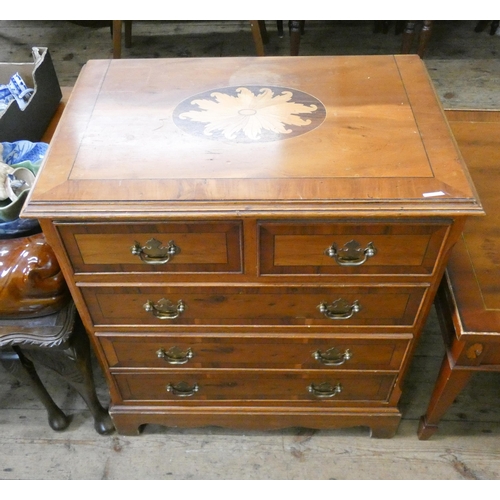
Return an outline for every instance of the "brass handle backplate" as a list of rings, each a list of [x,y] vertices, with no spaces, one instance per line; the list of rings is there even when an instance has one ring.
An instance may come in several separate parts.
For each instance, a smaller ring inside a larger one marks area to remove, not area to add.
[[[143,306],[146,312],[150,312],[156,317],[160,319],[175,319],[179,317],[185,309],[185,306],[182,300],[178,301],[177,305],[173,304],[170,300],[162,298],[155,304],[149,299]]]
[[[312,383],[312,384],[308,386],[308,391],[316,397],[321,398],[329,398],[333,397],[342,392],[342,385],[339,383],[333,385],[327,382],[322,382],[324,383],[316,384]]]
[[[330,304],[323,302],[318,305],[319,311],[324,314],[327,318],[335,320],[342,320],[351,318],[353,315],[361,310],[361,306],[356,299],[351,305],[345,299],[338,299]]]
[[[312,353],[312,356],[321,363],[327,366],[339,366],[343,364],[351,358],[352,354],[349,349],[346,349],[344,353],[341,353],[337,348],[333,347],[322,353],[320,350],[318,350]]]
[[[156,353],[159,358],[164,359],[168,364],[177,365],[184,364],[188,362],[193,356],[193,352],[191,348],[189,348],[184,351],[176,346],[172,346],[167,352],[161,347]]]
[[[174,385],[170,383],[166,386],[166,390],[176,396],[183,397],[190,397],[194,395],[198,392],[199,388],[198,384],[191,385],[186,382],[180,382]]]
[[[168,263],[172,257],[180,252],[180,248],[176,246],[173,240],[168,242],[168,246],[164,247],[162,243],[154,238],[150,238],[143,247],[137,241],[131,248],[131,253],[134,255],[138,255],[143,262],[153,265]]]
[[[325,250],[325,254],[332,258],[334,258],[337,263],[342,266],[358,266],[364,264],[368,258],[372,257],[378,252],[371,241],[364,250],[356,240],[351,240],[339,249],[335,242]]]

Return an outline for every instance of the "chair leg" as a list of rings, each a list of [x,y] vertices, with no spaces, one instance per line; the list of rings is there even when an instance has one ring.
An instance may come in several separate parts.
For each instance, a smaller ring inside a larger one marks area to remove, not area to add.
[[[52,429],[58,431],[64,430],[68,427],[70,420],[55,403],[45,388],[39,377],[33,364],[22,352],[18,347],[13,347],[12,350],[4,351],[0,351],[0,361],[3,367],[22,383],[30,386],[47,411],[49,424]]]
[[[284,21],[281,20],[277,21],[277,30],[279,38],[283,38],[284,35],[283,22]]]
[[[256,51],[257,56],[265,56],[264,45],[268,40],[267,32],[264,21],[253,20],[255,21],[250,21],[251,29]]]
[[[301,36],[304,30],[304,21],[289,21],[290,35],[290,56],[297,56],[299,53],[300,44]]]
[[[389,30],[390,21],[374,21],[373,28],[373,32],[374,34],[379,33],[387,34]]]
[[[474,30],[477,34],[485,30],[489,23],[489,21],[478,21]]]
[[[265,21],[261,20],[259,22],[258,20],[259,28],[261,33],[263,44],[265,45],[269,43],[269,38],[266,26]]]
[[[415,38],[417,22],[415,21],[407,21],[404,26],[401,50],[401,54],[409,54],[411,51],[413,43]],[[417,54],[422,58],[423,58],[432,33],[433,21],[423,21],[418,40]]]
[[[403,33],[401,51],[402,54],[409,54],[411,50],[413,43],[415,35],[416,21],[407,21],[404,28]]]
[[[117,59],[121,58],[121,51],[122,25],[122,21],[117,21],[113,20],[112,23],[113,46],[113,59]]]
[[[420,33],[419,40],[419,44],[417,53],[422,59],[426,51],[428,43],[431,37],[433,21],[423,21],[423,25]]]
[[[123,21],[124,25],[125,45],[126,48],[130,48],[132,45],[132,21]]]

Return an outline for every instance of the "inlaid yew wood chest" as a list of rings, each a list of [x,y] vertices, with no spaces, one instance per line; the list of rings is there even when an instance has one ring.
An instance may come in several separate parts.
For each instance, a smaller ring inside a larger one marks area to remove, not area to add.
[[[417,56],[298,57],[118,60],[89,61],[83,69],[57,129],[23,216],[37,217],[57,256],[107,378],[112,398],[110,413],[120,434],[135,434],[144,423],[178,426],[215,425],[259,429],[299,426],[322,428],[368,426],[376,437],[389,437],[395,434],[401,415],[397,406],[414,347],[424,324],[451,249],[460,234],[467,215],[482,215],[482,209],[422,62]]]

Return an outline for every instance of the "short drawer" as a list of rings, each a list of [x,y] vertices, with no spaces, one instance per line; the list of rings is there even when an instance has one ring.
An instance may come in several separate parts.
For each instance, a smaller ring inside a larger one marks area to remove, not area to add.
[[[244,401],[247,405],[253,401],[312,401],[333,404],[345,402],[362,403],[375,402],[380,403],[388,401],[396,379],[395,374],[357,374],[340,372],[333,377],[331,373],[311,372],[251,371],[214,371],[173,371],[166,373],[115,373],[113,377],[119,389],[123,401],[181,401],[183,405],[202,401],[206,403],[210,401]]]
[[[212,336],[205,337],[185,335],[173,337],[155,334],[139,335],[108,334],[101,333],[97,336],[110,368],[163,368],[167,369],[190,368],[244,368],[281,369],[382,370],[399,370],[410,342],[408,336],[401,338],[375,338],[371,335],[367,338],[347,338],[343,336],[334,336],[327,338],[299,338],[257,336],[233,338]]]
[[[242,234],[240,221],[228,222],[199,222],[139,223],[134,222],[69,224],[59,223],[57,227],[72,263],[75,273],[121,273],[125,272],[172,273],[242,273]]]
[[[146,287],[82,286],[81,290],[95,326],[155,326],[162,327],[176,325],[237,325],[241,326],[270,325],[284,326],[291,325],[325,326],[386,325],[413,325],[427,289],[425,286],[387,286],[289,287],[237,286],[233,287],[200,285],[196,287],[188,286],[150,286]]]
[[[264,222],[259,225],[260,274],[265,275],[340,275],[344,274],[391,275],[406,274],[429,275],[433,273],[440,249],[449,228],[449,222],[435,223],[376,223],[366,224],[309,222],[291,223],[278,223]]]

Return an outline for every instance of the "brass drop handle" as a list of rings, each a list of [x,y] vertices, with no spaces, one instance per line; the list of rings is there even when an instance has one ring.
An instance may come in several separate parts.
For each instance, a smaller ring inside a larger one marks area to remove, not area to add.
[[[194,395],[198,392],[199,388],[198,384],[190,385],[189,383],[182,381],[175,385],[170,383],[166,386],[166,390],[176,396],[183,397],[190,397]]]
[[[308,391],[316,397],[321,398],[330,398],[342,392],[342,385],[339,383],[333,385],[327,382],[324,382],[320,384],[312,384],[308,386]]]
[[[138,255],[143,262],[153,265],[168,263],[172,257],[180,252],[180,248],[176,246],[173,240],[169,241],[168,246],[164,247],[162,243],[154,238],[150,238],[143,247],[137,240],[131,248],[131,253],[134,255]]]
[[[378,252],[371,241],[364,250],[356,240],[351,240],[345,244],[341,249],[337,247],[336,243],[333,244],[325,250],[325,254],[335,259],[338,264],[342,266],[358,266],[364,264],[368,258],[372,257]]]
[[[184,364],[188,362],[193,356],[193,352],[191,347],[184,351],[176,346],[172,346],[167,352],[162,348],[156,351],[158,358],[164,359],[168,364],[177,365]]]
[[[356,299],[351,305],[343,299],[338,299],[330,304],[323,302],[318,305],[319,311],[324,314],[327,318],[335,320],[343,320],[351,318],[353,315],[361,310],[361,306]]]
[[[150,312],[156,317],[160,319],[175,319],[179,317],[185,309],[185,306],[182,300],[178,301],[177,305],[173,304],[170,300],[162,298],[155,304],[149,299],[143,306],[146,312]]]
[[[322,353],[319,349],[311,354],[317,360],[324,365],[329,366],[339,366],[343,364],[351,358],[352,354],[349,349],[346,349],[344,353],[341,353],[337,348],[333,347]]]

